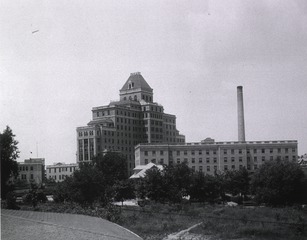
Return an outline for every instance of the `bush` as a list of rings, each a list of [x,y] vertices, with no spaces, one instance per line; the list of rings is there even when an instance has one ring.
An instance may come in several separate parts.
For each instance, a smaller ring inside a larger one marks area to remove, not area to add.
[[[19,210],[20,208],[21,207],[17,206],[16,201],[16,196],[14,192],[9,192],[8,194],[7,192],[6,199],[6,206],[8,209]]]

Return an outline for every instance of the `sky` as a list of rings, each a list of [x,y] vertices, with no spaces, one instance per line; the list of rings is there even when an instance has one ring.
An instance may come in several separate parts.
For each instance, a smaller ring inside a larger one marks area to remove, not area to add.
[[[76,163],[76,126],[86,126],[91,119],[91,107],[107,105],[110,101],[119,99],[119,90],[132,72],[140,72],[154,91],[154,101],[163,105],[166,113],[177,115],[177,129],[186,136],[186,142],[198,142],[209,136],[217,141],[234,141],[238,139],[236,86],[243,85],[246,141],[277,140],[298,140],[298,155],[307,154],[307,2],[303,0],[207,0],[194,1],[168,0],[66,1],[17,1],[1,0],[0,5],[0,132],[8,125],[16,136],[20,153],[19,161],[32,157],[45,157],[47,165],[59,162]]]

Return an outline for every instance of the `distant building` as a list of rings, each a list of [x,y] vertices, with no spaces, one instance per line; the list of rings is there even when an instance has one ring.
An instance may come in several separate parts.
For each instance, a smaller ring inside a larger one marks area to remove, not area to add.
[[[306,175],[307,175],[307,154],[305,154],[301,156],[298,158],[298,163],[301,167]]]
[[[161,165],[157,165],[151,162],[145,165],[140,165],[136,166],[133,170],[133,175],[129,177],[131,178],[129,179],[137,179],[142,178],[146,175],[146,171],[153,168],[156,168],[160,170],[163,170],[163,166]]]
[[[91,161],[95,155],[102,154],[105,150],[110,151],[116,151],[121,153],[127,158],[129,173],[132,174],[132,170],[135,166],[134,151],[134,147],[140,143],[184,143],[185,139],[184,135],[180,135],[176,125],[176,116],[171,114],[166,114],[162,105],[154,102],[153,95],[153,90],[148,84],[140,73],[132,73],[120,91],[120,101],[113,101],[109,104],[104,106],[96,107],[92,108],[92,119],[86,126],[77,128],[77,163]]]
[[[72,175],[74,171],[78,169],[78,164],[74,163],[70,164],[60,163],[55,163],[52,165],[47,165],[46,168],[46,173],[47,179],[53,179],[57,182],[61,182],[62,181],[67,177]]]
[[[19,173],[18,177],[15,179],[19,179],[28,183],[31,183],[42,184],[44,179],[45,173],[44,168],[45,170],[45,159],[43,158],[32,158],[24,160],[24,162],[20,162],[18,163]]]
[[[237,170],[244,167],[251,172],[255,171],[257,169],[264,163],[279,158],[290,161],[297,162],[297,141],[257,141],[235,142],[215,142],[212,138],[208,138],[198,143],[193,143],[177,144],[175,145],[159,143],[151,144],[140,144],[135,147],[135,156],[136,166],[142,165],[146,165],[151,162],[157,164],[162,164],[171,165],[186,162],[193,170],[203,172],[207,174],[213,174],[216,172],[222,172],[228,170]]]

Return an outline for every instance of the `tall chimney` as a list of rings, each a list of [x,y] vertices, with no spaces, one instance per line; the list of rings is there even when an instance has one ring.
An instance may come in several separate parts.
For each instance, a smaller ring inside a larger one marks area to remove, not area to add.
[[[238,141],[243,142],[245,142],[245,133],[244,118],[244,114],[243,97],[243,88],[242,86],[238,86],[237,89],[237,104],[238,122]]]

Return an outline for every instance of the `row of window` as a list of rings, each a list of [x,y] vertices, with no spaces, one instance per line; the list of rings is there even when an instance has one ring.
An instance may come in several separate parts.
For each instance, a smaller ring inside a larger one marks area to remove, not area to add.
[[[97,111],[96,114],[97,117],[101,116],[110,115],[110,110],[106,110],[108,111],[100,111],[102,112]]]
[[[91,130],[89,131],[85,131],[81,132],[81,130],[79,133],[79,137],[86,136],[90,136],[88,135],[93,136],[94,132]]]
[[[25,174],[21,174],[21,179],[23,180],[27,180],[27,175]],[[30,180],[33,180],[34,179],[34,175],[32,174],[30,174]]]
[[[67,177],[69,176],[65,175],[59,175],[59,180],[63,180]],[[52,179],[57,180],[57,176],[55,175],[53,176],[49,176],[49,179]]]
[[[28,170],[33,171],[33,166],[27,167],[29,166],[19,166],[19,171],[30,171]]]
[[[179,151],[179,150],[175,152],[177,156],[180,156],[183,151],[183,155],[188,155],[189,152],[191,156],[192,155],[196,155],[194,154],[203,155],[203,151],[207,155],[215,155],[217,154],[217,150],[196,150],[198,151],[192,150],[187,150]],[[244,150],[240,149],[236,149],[238,150],[232,149],[229,150],[225,149],[224,148],[223,153],[224,155],[228,155],[229,153],[234,154],[237,152],[238,154],[242,154]],[[269,153],[267,152],[273,153],[273,149],[253,149],[253,152],[256,153]],[[289,153],[289,149],[287,148],[285,148],[285,153]],[[278,148],[276,152],[281,153],[281,148]],[[294,153],[296,152],[296,149],[294,148],[291,150],[293,154]],[[173,155],[173,151],[169,151],[169,155]],[[146,156],[148,155],[148,151],[144,151]],[[250,149],[247,149],[247,153],[249,154],[250,153]],[[155,151],[152,151],[152,154],[155,154]]]
[[[67,171],[71,172],[75,171],[76,167],[54,167],[56,168],[48,168],[50,174],[52,170],[53,169],[53,172],[56,173],[57,171],[60,172],[69,172]]]

